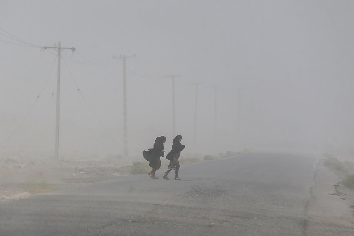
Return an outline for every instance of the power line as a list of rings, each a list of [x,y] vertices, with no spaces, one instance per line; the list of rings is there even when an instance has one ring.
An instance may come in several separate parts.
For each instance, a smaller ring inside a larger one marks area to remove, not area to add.
[[[4,30],[5,29],[0,28],[0,30],[3,32],[0,32],[0,34],[8,38],[9,39],[14,41],[18,43],[16,45],[20,46],[24,46],[26,45],[27,47],[31,47],[42,48],[42,47],[25,41],[11,34]],[[20,45],[19,43],[23,44],[25,45]],[[12,42],[5,41],[9,43],[10,43]],[[0,40],[2,41],[6,42],[4,41],[6,40]],[[12,43],[12,44],[16,44],[14,43]]]
[[[109,134],[108,130],[104,127],[102,123],[98,118],[98,117],[91,107],[89,105],[87,101],[83,95],[75,79],[74,78],[73,74],[70,69],[68,65],[66,63],[64,59],[64,64],[68,70],[75,85],[82,99],[89,110],[95,118],[100,125],[103,130],[108,134]],[[117,141],[112,138],[110,138],[112,142],[118,146],[118,147],[120,146]]]
[[[88,63],[97,64],[104,64],[110,61],[115,61],[113,62],[117,61],[113,59],[115,59],[113,56],[107,59],[103,59],[102,61],[96,61],[98,62],[92,61],[87,59],[83,56],[82,55],[80,52],[76,52],[76,54],[84,60],[88,62]]]
[[[76,50],[74,55],[76,54],[85,61],[79,61],[72,58],[72,56],[68,56],[66,53],[62,53],[67,57],[65,58],[63,57],[64,60],[67,60],[76,63],[84,65],[108,65],[117,63],[114,59],[114,57],[110,58],[104,59],[101,61],[96,61],[98,62],[91,61],[85,58],[80,54],[79,54]]]
[[[15,43],[1,39],[0,40],[0,41],[5,42],[5,43],[19,46],[23,47],[27,47],[34,48],[31,46],[27,45],[23,45]]]
[[[35,101],[32,105],[28,112],[27,112],[25,116],[20,123],[15,129],[9,137],[1,146],[5,146],[13,137],[17,132],[22,125],[27,119],[30,115],[32,111],[37,103],[41,95],[45,89],[47,85],[49,80],[50,80],[55,63],[57,59],[56,57],[55,59],[52,66],[48,77],[46,81],[44,86],[43,87],[40,92],[39,92]]]
[[[38,96],[39,97],[45,89],[52,74],[53,69],[57,59],[57,56],[56,56],[51,68],[49,77],[48,78],[45,83],[45,84],[40,93]]]

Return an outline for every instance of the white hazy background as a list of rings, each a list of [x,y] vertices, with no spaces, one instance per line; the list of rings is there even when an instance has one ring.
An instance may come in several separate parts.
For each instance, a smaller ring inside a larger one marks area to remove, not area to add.
[[[123,95],[122,62],[119,55],[136,56],[127,60],[128,125],[129,149],[132,156],[139,156],[143,150],[151,147],[156,136],[167,135],[166,150],[170,149],[172,138],[172,82],[165,75],[182,75],[175,80],[176,111],[176,134],[181,134],[189,152],[202,153],[214,153],[239,150],[308,151],[324,152],[333,149],[341,149],[353,153],[354,131],[353,81],[354,69],[354,0],[301,0],[295,1],[271,0],[267,1],[225,0],[148,0],[96,0],[24,1],[0,0],[0,145],[2,157],[53,157],[54,151],[56,84],[57,72],[56,51],[52,49],[42,50],[8,37],[8,33],[24,41],[35,45],[52,47],[60,40],[63,47],[75,47],[77,51],[63,50],[61,72],[61,117],[60,158],[108,156],[123,155]],[[194,143],[195,89],[191,82],[202,83],[199,87],[196,134],[196,143]],[[217,125],[215,130],[215,101],[214,86],[217,86]]]

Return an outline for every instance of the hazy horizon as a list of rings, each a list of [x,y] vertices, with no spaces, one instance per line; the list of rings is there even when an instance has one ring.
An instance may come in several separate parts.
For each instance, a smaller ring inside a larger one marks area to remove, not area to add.
[[[54,151],[56,81],[57,77],[57,52],[52,49],[41,50],[40,47],[52,47],[60,41],[63,47],[75,47],[77,51],[63,50],[61,64],[61,113],[60,156],[121,155],[123,148],[123,102],[122,61],[120,55],[135,56],[127,60],[128,137],[130,154],[137,156],[143,150],[151,147],[156,137],[163,135],[167,137],[165,148],[168,152],[173,138],[172,123],[172,82],[166,75],[181,75],[175,79],[176,135],[181,133],[187,152],[214,153],[247,149],[254,150],[326,151],[331,148],[345,149],[353,153],[354,131],[353,83],[354,42],[354,2],[349,0],[335,1],[326,0],[296,1],[207,1],[199,0],[163,1],[159,0],[101,1],[19,1],[1,0],[0,5],[0,32],[1,98],[0,121],[1,126],[0,145],[2,158],[25,155],[34,156],[50,156]],[[195,88],[193,82],[201,83],[198,92],[196,139],[194,144]],[[215,130],[215,101],[214,86],[217,86],[217,124]],[[28,42],[39,47],[28,47]]]

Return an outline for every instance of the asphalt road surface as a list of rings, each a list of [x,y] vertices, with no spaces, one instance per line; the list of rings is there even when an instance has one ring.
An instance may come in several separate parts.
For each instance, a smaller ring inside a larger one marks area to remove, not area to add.
[[[207,161],[181,167],[180,176],[182,180],[178,181],[173,179],[173,172],[169,173],[171,181],[162,179],[163,170],[157,173],[160,178],[156,180],[150,179],[147,174],[122,177],[109,181],[69,190],[17,200],[0,203],[0,235],[34,235],[38,236],[43,235],[143,235],[163,236],[178,235],[273,235],[285,236],[296,235],[311,235],[308,230],[311,220],[308,215],[308,210],[311,203],[315,181],[317,159],[298,155],[280,154],[243,154],[236,156],[213,161]],[[333,225],[333,235],[354,235],[354,228]],[[321,223],[315,227],[322,228]]]

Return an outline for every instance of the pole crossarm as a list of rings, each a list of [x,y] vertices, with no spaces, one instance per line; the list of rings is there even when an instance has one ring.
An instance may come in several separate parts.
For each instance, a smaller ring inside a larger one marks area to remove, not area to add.
[[[49,47],[45,46],[41,49],[45,50],[48,49],[59,49],[63,50],[67,49],[72,50],[73,53],[76,49],[77,48],[71,47],[72,48],[68,47],[57,47],[53,46],[55,47]]]

